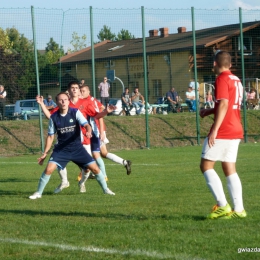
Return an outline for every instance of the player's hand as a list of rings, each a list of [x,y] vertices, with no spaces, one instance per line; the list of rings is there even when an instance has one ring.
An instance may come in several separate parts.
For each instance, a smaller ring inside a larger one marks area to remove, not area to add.
[[[199,115],[200,113],[200,115],[203,119],[206,115],[206,109],[201,109]]]
[[[41,165],[42,165],[47,155],[48,154],[44,153],[43,154],[40,158],[36,159],[38,160],[38,164]]]
[[[108,113],[110,113],[116,109],[117,107],[113,105],[108,105],[107,108],[106,108]]]
[[[213,129],[212,128],[211,132],[208,137],[208,144],[210,148],[214,146],[215,142],[215,139],[217,135],[217,132]]]
[[[87,138],[91,138],[92,137],[92,133],[90,132],[86,132],[86,134],[85,134]]]
[[[106,136],[105,137],[105,133],[104,130],[101,134],[100,132],[100,137],[101,141],[104,141]]]
[[[37,95],[36,98],[37,103],[39,104],[43,103],[44,98],[42,97],[44,96]]]

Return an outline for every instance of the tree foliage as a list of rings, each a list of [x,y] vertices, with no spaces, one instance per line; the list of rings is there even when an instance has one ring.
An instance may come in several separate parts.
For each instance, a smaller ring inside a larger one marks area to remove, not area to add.
[[[104,24],[103,28],[102,28],[97,36],[97,37],[100,41],[109,40],[114,41],[116,40],[116,36],[115,34],[111,32],[111,28],[105,25]]]
[[[73,32],[72,37],[72,39],[70,43],[73,47],[73,49],[69,49],[68,51],[73,52],[75,52],[87,47],[87,46],[86,42],[87,38],[85,34],[83,36],[79,36],[77,32]]]
[[[123,40],[135,39],[135,36],[131,34],[128,30],[123,29],[122,28],[118,34],[117,33],[116,41]]]

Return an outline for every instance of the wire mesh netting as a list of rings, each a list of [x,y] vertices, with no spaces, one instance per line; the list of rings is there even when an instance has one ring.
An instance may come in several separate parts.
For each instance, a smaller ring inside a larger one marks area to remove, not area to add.
[[[17,118],[17,113],[21,113],[22,108],[18,111],[15,105],[19,100],[30,100],[31,103],[22,103],[25,109],[38,106],[34,101],[36,95],[40,94],[46,98],[50,95],[54,98],[57,93],[66,89],[69,82],[73,80],[80,82],[84,80],[85,84],[89,85],[93,96],[100,98],[98,86],[106,75],[110,81],[110,99],[119,99],[126,86],[131,92],[138,86],[141,93],[146,94],[149,104],[158,104],[173,86],[177,92],[184,111],[188,111],[185,105],[186,94],[189,84],[197,79],[199,88],[198,97],[201,107],[211,106],[207,101],[207,96],[212,93],[214,101],[214,85],[215,75],[212,69],[214,55],[217,50],[226,50],[232,55],[232,72],[240,78],[244,85],[246,92],[256,91],[255,102],[246,104],[247,109],[258,109],[260,66],[260,10],[211,10],[185,9],[179,10],[167,9],[142,9],[120,9],[79,9],[63,11],[62,9],[36,9],[32,8],[19,9],[0,9],[0,63],[1,67],[0,76],[1,92],[5,91],[6,97],[0,99],[1,103],[0,119],[5,120]],[[35,55],[35,47],[37,51],[37,61]],[[144,45],[146,52],[144,56]],[[147,73],[145,74],[145,64]]]

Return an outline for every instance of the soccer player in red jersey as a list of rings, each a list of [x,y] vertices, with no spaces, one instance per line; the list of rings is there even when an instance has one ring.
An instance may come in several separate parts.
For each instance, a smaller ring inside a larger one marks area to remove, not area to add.
[[[232,74],[230,70],[231,66],[231,57],[229,53],[225,51],[218,51],[215,56],[214,67],[214,71],[217,76],[215,83],[215,107],[208,109],[202,109],[199,116],[204,117],[213,114],[214,116],[214,122],[207,137],[204,141],[201,158],[200,168],[203,174],[207,184],[217,204],[213,208],[211,213],[206,217],[209,219],[213,219],[220,218],[224,219],[239,218],[244,218],[247,214],[243,207],[242,190],[241,182],[236,170],[236,161],[239,143],[243,136],[243,130],[240,117],[240,111],[243,95],[243,87],[238,77]],[[223,171],[226,177],[228,190],[233,204],[233,211],[227,201],[220,178],[214,169],[215,161],[221,161]]]
[[[101,152],[101,156],[119,164],[123,165],[126,169],[128,176],[131,172],[131,161],[123,159],[116,155],[107,151],[106,144],[109,142],[106,136],[106,131],[104,122],[103,118],[100,118],[99,121],[100,128],[101,146],[100,148]],[[84,85],[80,87],[80,90],[83,98],[91,105],[91,104],[99,111],[104,109],[103,105],[100,102],[90,95],[90,90],[88,86]]]

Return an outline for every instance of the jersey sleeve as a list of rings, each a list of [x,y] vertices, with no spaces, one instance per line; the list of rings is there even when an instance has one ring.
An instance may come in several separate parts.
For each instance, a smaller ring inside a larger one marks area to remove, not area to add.
[[[79,122],[81,126],[83,126],[89,123],[88,122],[87,120],[79,110],[77,110],[76,114],[76,118],[78,122]]]
[[[59,107],[57,106],[49,111],[51,115],[55,112],[59,110]]]
[[[226,83],[226,80],[220,77],[216,80],[216,85],[217,87],[215,95],[216,100],[226,99],[229,100],[229,86],[227,81]]]
[[[56,128],[53,122],[52,118],[49,119],[48,131],[48,135],[54,135],[56,132]]]

